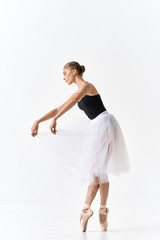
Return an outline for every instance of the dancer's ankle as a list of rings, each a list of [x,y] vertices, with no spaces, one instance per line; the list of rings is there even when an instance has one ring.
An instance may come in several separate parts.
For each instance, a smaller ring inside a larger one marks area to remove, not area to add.
[[[106,204],[100,204],[100,209],[102,209],[106,208]]]
[[[89,209],[91,205],[91,204],[84,203],[82,210],[87,209]]]

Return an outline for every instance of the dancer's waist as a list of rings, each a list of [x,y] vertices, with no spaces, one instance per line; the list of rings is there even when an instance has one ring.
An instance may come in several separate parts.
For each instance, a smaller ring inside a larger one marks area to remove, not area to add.
[[[98,120],[103,116],[105,115],[109,115],[109,113],[106,109],[105,111],[101,112],[98,116],[91,120],[91,124],[92,124]]]

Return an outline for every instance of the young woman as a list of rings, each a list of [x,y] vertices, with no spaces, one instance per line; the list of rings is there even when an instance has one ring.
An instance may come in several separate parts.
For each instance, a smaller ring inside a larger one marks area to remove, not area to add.
[[[129,172],[130,168],[129,158],[123,134],[116,117],[107,111],[103,103],[100,95],[94,85],[83,79],[83,72],[85,71],[85,67],[80,65],[78,62],[73,61],[66,64],[63,69],[64,80],[70,86],[73,82],[78,86],[78,91],[71,95],[65,103],[49,112],[41,118],[35,121],[31,129],[31,134],[34,138],[38,134],[40,139],[45,145],[47,147],[53,158],[62,168],[74,175],[75,179],[81,184],[88,183],[88,188],[86,198],[80,216],[80,223],[82,231],[86,231],[88,220],[93,214],[93,212],[90,207],[92,202],[94,199],[99,188],[100,190],[100,199],[99,220],[102,231],[107,231],[108,222],[107,218],[109,210],[106,206],[109,189],[109,181],[108,174],[118,175],[123,172]],[[73,123],[65,129],[57,129],[57,119],[74,106],[76,104],[87,116],[88,121],[77,122]],[[38,133],[39,122],[40,123],[52,118],[50,129],[51,133]]]

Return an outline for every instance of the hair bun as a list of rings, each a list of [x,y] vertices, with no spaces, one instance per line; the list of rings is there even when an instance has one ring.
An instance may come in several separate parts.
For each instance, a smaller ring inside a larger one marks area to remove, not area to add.
[[[82,73],[85,72],[85,68],[84,65],[79,66],[81,67]]]
[[[64,68],[68,68],[72,70],[75,69],[76,69],[78,74],[82,76],[83,76],[83,72],[85,72],[85,68],[84,65],[80,65],[79,63],[75,61],[73,61],[66,63],[64,66]]]

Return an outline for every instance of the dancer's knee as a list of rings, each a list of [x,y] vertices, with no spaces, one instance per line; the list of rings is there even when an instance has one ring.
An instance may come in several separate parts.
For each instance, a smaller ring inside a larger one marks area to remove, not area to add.
[[[104,175],[102,179],[100,176],[98,177],[99,185],[106,183],[110,184],[109,183],[109,179],[107,174],[105,174],[105,177]]]

